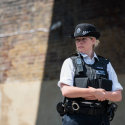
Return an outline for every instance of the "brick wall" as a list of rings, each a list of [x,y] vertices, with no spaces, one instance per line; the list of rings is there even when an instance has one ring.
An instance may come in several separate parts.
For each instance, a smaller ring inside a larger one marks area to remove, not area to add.
[[[120,80],[119,81],[124,87],[125,61],[125,53],[124,48],[125,44],[124,40],[125,34],[125,12],[124,7],[125,1],[121,0],[120,1],[112,0],[104,0],[106,1],[99,0],[93,1],[95,0],[0,0],[0,83],[12,83],[10,84],[0,84],[0,125],[50,125],[58,125],[61,123],[61,119],[55,110],[55,106],[62,96],[59,89],[56,84],[59,78],[60,69],[62,64],[66,57],[75,51],[75,45],[74,40],[68,37],[68,36],[74,32],[75,26],[79,23],[86,22],[94,24],[98,30],[101,34],[101,38],[99,39],[101,42],[100,47],[96,49],[97,54],[104,56],[106,58],[110,59],[113,66],[118,74]],[[122,101],[119,106],[119,113],[115,115],[116,120],[113,121],[113,124],[121,123],[124,124],[124,111],[124,107]],[[48,81],[41,81],[44,80],[50,80]]]
[[[0,11],[1,15],[0,20],[0,31],[1,35],[0,40],[0,83],[18,82],[31,81],[37,81],[42,79],[44,69],[44,65],[46,54],[48,37],[49,33],[48,31],[51,23],[52,10],[53,6],[53,1],[51,0],[44,0],[40,1],[36,0],[7,0],[3,1],[1,0],[0,3]],[[43,28],[42,30],[38,30],[39,28]]]
[[[74,32],[74,29],[77,24],[82,22],[86,23],[86,22],[94,24],[97,28],[97,29],[101,34],[101,38],[99,39],[101,42],[100,47],[96,50],[97,54],[98,54],[105,57],[106,58],[110,59],[111,62],[117,73],[125,73],[125,69],[122,67],[125,67],[125,63],[124,54],[125,56],[124,48],[125,44],[124,40],[125,32],[124,27],[124,23],[125,17],[124,19],[125,12],[123,4],[125,3],[123,0],[122,1],[118,1],[108,0],[104,1],[96,0],[98,1],[84,0],[78,0],[80,1],[74,0],[75,1],[67,0],[69,1],[64,0],[59,2],[59,1],[55,0],[54,5],[52,20],[52,24],[58,21],[62,21],[62,26],[57,30],[50,32],[48,46],[47,56],[46,60],[44,78],[49,78],[51,79],[56,76],[59,77],[59,72],[61,71],[56,68],[54,70],[48,66],[50,61],[52,67],[59,65],[57,66],[61,67],[62,61],[71,53],[75,52],[75,46],[73,41],[71,38],[67,37]],[[52,56],[49,54],[53,52],[54,54],[55,62],[53,62],[53,58],[49,58]]]
[[[38,80],[45,79],[43,80],[59,79],[59,75],[61,66],[64,60],[67,56],[75,51],[75,45],[72,39],[67,37],[74,32],[75,26],[79,23],[86,22],[94,24],[97,28],[97,29],[101,34],[101,38],[99,39],[101,42],[100,46],[96,50],[97,54],[101,55],[110,60],[117,73],[121,74],[125,73],[125,69],[122,67],[125,67],[125,53],[124,48],[125,44],[124,40],[125,34],[125,24],[124,26],[125,18],[125,12],[124,7],[125,1],[109,0],[102,1],[98,0],[94,1],[90,0],[54,0],[55,1],[49,0],[8,0],[4,1],[0,0],[0,14],[1,12],[0,23],[0,33],[3,34],[15,32],[26,31],[33,30],[31,29],[45,28],[47,31],[38,31],[31,33],[21,34],[3,37],[0,38],[0,71],[1,83],[18,82]],[[60,21],[61,25],[53,30],[50,31],[49,28],[55,24],[57,26]]]

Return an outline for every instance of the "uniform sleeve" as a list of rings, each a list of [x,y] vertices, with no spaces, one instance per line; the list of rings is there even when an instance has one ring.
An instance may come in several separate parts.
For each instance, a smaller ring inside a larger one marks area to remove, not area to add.
[[[119,82],[118,83],[118,79],[115,71],[112,66],[110,62],[109,62],[107,66],[107,71],[109,76],[109,80],[112,80],[113,84],[112,87],[112,91],[121,90],[123,90],[123,88]]]
[[[69,57],[68,59],[65,60],[62,66],[60,75],[60,79],[58,83],[59,88],[60,86],[60,84],[63,83],[68,85],[73,86],[74,73],[75,71],[72,61]]]

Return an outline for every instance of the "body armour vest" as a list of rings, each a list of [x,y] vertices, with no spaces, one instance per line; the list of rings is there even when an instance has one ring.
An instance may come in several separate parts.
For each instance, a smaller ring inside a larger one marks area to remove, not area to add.
[[[79,54],[75,54],[70,57],[74,66],[75,70],[74,81],[73,85],[77,87],[84,88],[88,88],[89,86],[91,87],[98,88],[102,88],[106,90],[107,91],[111,91],[112,89],[112,81],[110,80],[108,80],[107,65],[109,62],[110,61],[102,57],[98,56],[98,60],[96,57],[95,59],[95,63],[91,65],[85,63],[85,61],[84,61],[82,56],[80,55],[82,67],[83,71],[79,72],[78,67],[77,61],[78,55]],[[68,98],[68,100],[75,101],[83,101],[85,102],[86,100],[84,98],[80,97],[78,98]],[[90,102],[97,103],[108,104],[108,100],[102,102],[97,100],[89,100]],[[88,103],[88,100],[87,101]]]

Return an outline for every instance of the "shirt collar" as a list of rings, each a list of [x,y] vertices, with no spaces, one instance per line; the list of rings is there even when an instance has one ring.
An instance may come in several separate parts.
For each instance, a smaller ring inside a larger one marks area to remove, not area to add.
[[[94,58],[96,58],[99,62],[99,60],[95,52],[94,53]]]
[[[84,53],[79,53],[84,57],[82,58],[88,57],[88,55]],[[95,52],[94,53],[94,58],[96,58],[99,62],[99,60]]]

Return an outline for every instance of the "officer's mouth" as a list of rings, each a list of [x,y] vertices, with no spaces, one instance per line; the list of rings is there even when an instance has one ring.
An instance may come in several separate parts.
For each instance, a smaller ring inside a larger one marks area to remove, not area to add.
[[[78,48],[85,48],[83,46],[79,46]]]

